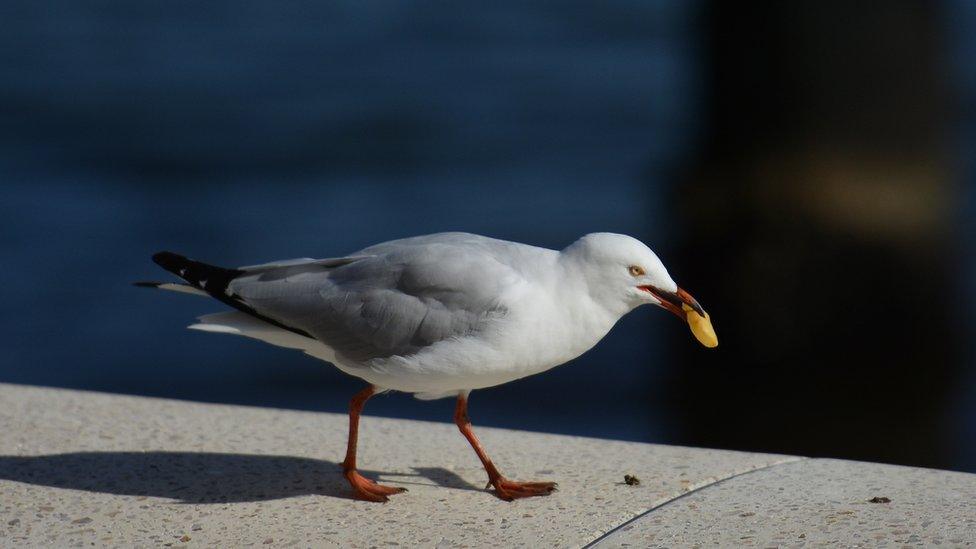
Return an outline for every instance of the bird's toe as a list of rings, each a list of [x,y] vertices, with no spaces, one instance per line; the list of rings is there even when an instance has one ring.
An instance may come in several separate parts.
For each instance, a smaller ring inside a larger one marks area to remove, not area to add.
[[[501,478],[493,482],[496,496],[507,501],[522,498],[549,495],[558,488],[556,482],[520,482]]]
[[[388,496],[408,491],[406,488],[381,485],[372,480],[362,476],[356,470],[346,472],[346,477],[357,498],[368,501],[379,502],[388,502]]]

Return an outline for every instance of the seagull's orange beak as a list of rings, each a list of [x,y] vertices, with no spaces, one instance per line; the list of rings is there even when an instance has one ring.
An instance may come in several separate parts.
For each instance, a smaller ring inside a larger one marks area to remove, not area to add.
[[[649,285],[640,287],[641,290],[647,291],[657,298],[663,308],[671,312],[687,323],[698,341],[703,345],[710,348],[716,347],[718,343],[717,336],[711,324],[710,318],[695,298],[686,291],[679,287],[676,292],[670,292]]]
[[[701,316],[705,316],[705,312],[699,303],[687,292],[679,287],[676,292],[669,292],[658,288],[654,286],[646,285],[639,288],[651,294],[660,302],[662,307],[679,317],[682,321],[686,321],[686,313],[683,309],[683,305],[687,305]]]

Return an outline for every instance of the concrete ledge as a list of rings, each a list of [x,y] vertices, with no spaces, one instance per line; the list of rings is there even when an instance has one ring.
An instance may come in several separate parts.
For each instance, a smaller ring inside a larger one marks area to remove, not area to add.
[[[801,545],[851,547],[904,546],[962,546],[976,543],[976,479],[970,474],[828,459],[810,459],[758,470],[713,484],[665,504],[605,536],[600,542],[612,548],[627,545],[639,547],[684,545],[690,540],[697,544],[720,547],[747,546],[761,547]]]
[[[190,545],[331,546],[582,546],[590,543],[647,545],[802,543],[823,528],[827,511],[839,506],[854,513],[830,521],[830,534],[844,541],[879,539],[847,535],[879,528],[908,542],[940,539],[949,544],[976,542],[973,502],[976,490],[976,475],[791,457],[630,443],[483,428],[478,431],[502,472],[515,479],[558,480],[561,490],[552,496],[505,503],[482,491],[486,478],[475,456],[453,425],[363,417],[360,460],[365,474],[411,490],[382,505],[352,500],[337,463],[345,450],[346,418],[340,415],[192,403],[0,384],[0,545],[111,546]],[[876,495],[893,498],[891,504],[868,504],[863,501]],[[639,487],[623,484],[625,473],[641,478]],[[744,528],[756,531],[750,538],[730,538]],[[837,490],[824,483],[838,474]],[[784,533],[794,523],[805,526]]]

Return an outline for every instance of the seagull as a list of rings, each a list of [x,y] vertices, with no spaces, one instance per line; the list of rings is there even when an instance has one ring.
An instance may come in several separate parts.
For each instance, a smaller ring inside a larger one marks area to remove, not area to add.
[[[322,259],[302,258],[235,268],[216,267],[165,250],[152,256],[155,263],[182,279],[182,283],[140,282],[136,285],[207,296],[226,304],[231,310],[203,316],[190,329],[244,336],[282,347],[301,350],[369,384],[350,400],[349,433],[343,472],[358,499],[381,502],[406,489],[376,483],[357,472],[358,421],[367,399],[386,390],[411,393],[421,399],[456,397],[454,421],[479,458],[497,497],[507,500],[551,494],[557,487],[555,482],[518,482],[501,475],[472,429],[467,410],[470,391],[495,386],[548,370],[580,356],[602,339],[622,316],[639,306],[652,303],[687,321],[695,337],[708,348],[718,344],[707,313],[690,294],[676,285],[655,253],[636,238],[612,233],[589,233],[560,251],[455,231],[382,242],[343,257]]]

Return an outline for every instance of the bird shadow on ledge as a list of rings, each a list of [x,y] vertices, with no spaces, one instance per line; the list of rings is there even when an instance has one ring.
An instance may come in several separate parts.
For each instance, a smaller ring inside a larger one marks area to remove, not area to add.
[[[329,461],[291,456],[212,453],[151,451],[147,452],[83,452],[30,456],[0,456],[0,479],[36,485],[122,495],[170,498],[179,502],[196,504],[265,501],[305,495],[319,495],[353,500],[353,494],[343,476],[340,464]],[[434,484],[446,488],[479,490],[448,469],[434,468],[414,468],[414,473],[387,473],[364,470],[359,471],[369,478],[408,485]]]

